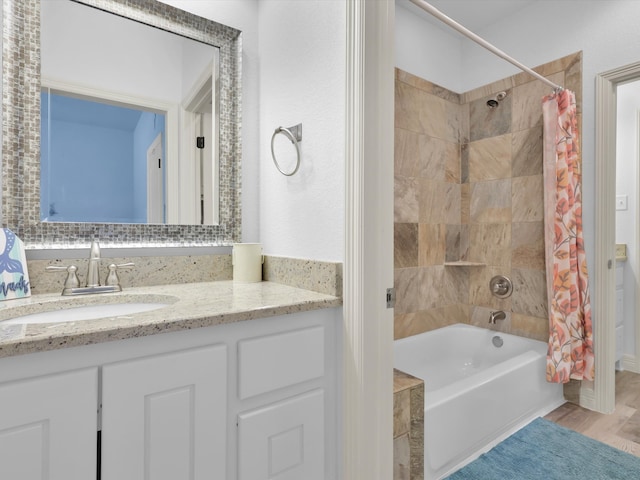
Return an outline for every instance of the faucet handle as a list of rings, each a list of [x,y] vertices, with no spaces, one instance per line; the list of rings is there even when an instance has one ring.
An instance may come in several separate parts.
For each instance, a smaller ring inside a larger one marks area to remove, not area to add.
[[[79,280],[77,276],[77,268],[75,265],[63,266],[50,265],[45,268],[45,271],[49,272],[62,271],[67,271],[67,276],[64,285],[64,290],[75,288],[79,287]]]
[[[120,280],[117,271],[121,269],[128,269],[134,267],[136,263],[130,262],[122,264],[112,264],[114,263],[108,265],[108,270],[109,270],[105,285],[110,286],[116,286],[120,287]]]

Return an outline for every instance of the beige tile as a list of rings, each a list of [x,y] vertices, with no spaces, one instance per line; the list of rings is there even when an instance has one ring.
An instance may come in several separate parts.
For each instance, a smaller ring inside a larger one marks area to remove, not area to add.
[[[505,311],[505,320],[497,320],[495,324],[490,324],[491,313],[500,310],[498,309],[476,306],[471,308],[471,325],[477,326],[499,332],[510,333],[511,329],[512,315],[510,311]]]
[[[445,260],[448,262],[453,262],[461,260],[461,235],[462,225],[446,225],[445,254]]]
[[[485,263],[492,266],[503,266],[509,268],[511,263],[511,224],[507,223],[501,223],[499,224],[474,224],[470,226],[470,235],[468,259],[471,261]]]
[[[469,275],[468,268],[464,267],[445,267],[444,274],[444,284],[443,282],[444,291],[441,298],[442,298],[444,305],[465,305],[469,303]]]
[[[583,111],[582,107],[583,103],[582,93],[583,87],[583,67],[581,51],[571,64],[566,67],[565,72],[565,82],[564,86],[574,92],[576,96],[576,109],[579,115],[581,115]]]
[[[411,419],[410,442],[410,472],[411,480],[424,480],[424,384],[411,388]]]
[[[396,176],[394,180],[394,222],[399,223],[418,223],[419,215],[419,184],[418,179],[407,177]]]
[[[511,171],[511,154],[512,156],[511,134],[504,134],[506,135],[495,136],[472,142],[468,146],[469,178],[469,182],[476,182],[489,180],[510,178],[512,176]]]
[[[485,103],[489,96],[493,95],[497,92],[511,90],[515,85],[514,76],[499,80],[487,85],[482,86],[464,93],[461,96],[461,104],[470,103],[484,98]]]
[[[512,134],[512,176],[517,177],[543,174],[542,162],[543,156],[543,132],[541,126],[537,126],[530,129],[519,131]]]
[[[446,127],[444,131],[444,136],[439,137],[456,144],[460,143],[461,137],[460,128],[464,118],[468,110],[460,105],[446,101],[444,105],[446,118]]]
[[[457,104],[461,103],[459,94],[431,82],[422,78],[397,68],[395,70],[395,75],[396,81],[406,83],[427,93],[438,96],[443,99]]]
[[[542,110],[541,106],[543,96],[547,95],[551,93],[549,86],[540,81],[534,80],[518,86],[513,89],[512,114],[512,132],[529,129],[542,124]],[[564,82],[564,73],[560,72],[546,77],[553,82],[562,85]]]
[[[419,262],[418,249],[418,224],[412,223],[396,223],[394,226],[394,268],[401,268],[418,266]]]
[[[420,134],[399,128],[395,128],[394,151],[394,173],[396,176],[409,177],[413,177],[417,176],[420,151]]]
[[[470,188],[470,223],[506,223],[511,222],[511,179],[497,180],[473,183]]]
[[[423,380],[406,373],[394,368],[393,385],[394,383],[394,394],[403,390],[411,390],[412,388],[423,384]]]
[[[545,270],[544,232],[544,228],[542,220],[537,222],[516,222],[512,224],[512,236],[511,265],[515,268],[522,268],[538,270]]]
[[[460,189],[461,195],[461,224],[470,224],[470,209],[471,189],[470,184],[466,183],[461,185]]]
[[[456,184],[439,182],[424,179],[420,179],[419,184],[419,215],[420,223],[433,224],[443,223],[454,224],[459,223],[460,219],[460,185]]]
[[[512,268],[512,274],[511,279],[513,283],[512,306],[512,312],[525,315],[542,318],[547,318],[548,313],[545,272],[541,271],[517,268]]]
[[[467,307],[462,305],[451,305],[449,306],[431,309],[405,314],[400,314],[396,313],[394,316],[394,339],[399,339],[415,335],[457,323],[468,323],[469,316]]]
[[[468,143],[470,136],[470,124],[469,126],[470,118],[470,113],[469,103],[465,102],[460,107],[461,118],[459,126],[459,139],[458,143],[461,144]]]
[[[543,179],[542,175],[535,175],[531,176],[512,178],[512,189],[511,193],[512,199],[512,222],[532,222],[544,220],[543,195]]]
[[[465,261],[469,261],[470,237],[470,225],[466,224],[461,225],[460,238],[460,260]]]
[[[497,275],[504,275],[510,278],[510,269],[503,267],[489,267],[479,268],[470,268],[470,284],[469,289],[470,293],[469,304],[475,306],[480,306],[495,310],[511,311],[512,297],[501,299],[492,295],[489,285],[491,278]]]
[[[469,225],[447,225],[446,242],[446,251],[445,260],[448,262],[454,262],[462,260],[468,260],[469,254],[469,244],[470,242]]]
[[[412,268],[394,269],[394,283],[396,294],[395,313],[400,314],[416,312],[421,310],[419,303],[420,300],[421,282],[424,276],[421,268],[411,267]]]
[[[444,182],[448,181],[447,174],[448,163],[450,157],[456,157],[458,154],[456,145],[441,139],[424,135],[419,135],[419,151],[418,162],[416,168],[416,176],[422,178],[440,182]]]
[[[546,342],[549,337],[548,319],[513,313],[511,320],[511,333],[529,338]]]
[[[409,435],[405,434],[393,440],[393,453],[394,457],[393,480],[411,480],[410,475],[410,450]]]
[[[394,270],[394,283],[396,290],[396,299],[395,312],[399,314],[410,313],[442,307],[450,303],[447,299],[449,298],[445,289],[445,271],[444,266],[436,266],[416,267],[397,269]]]
[[[441,265],[439,266],[430,266],[424,268],[420,293],[419,309],[424,310],[437,308],[452,304],[451,296],[447,288],[445,267]]]
[[[446,142],[446,148],[444,156],[445,162],[445,181],[451,183],[461,183],[461,156],[459,144],[457,143]]]
[[[394,393],[393,408],[394,415],[393,426],[394,431],[393,436],[395,438],[405,434],[409,433],[410,429],[411,412],[410,409],[410,389],[406,389],[399,392]]]
[[[511,132],[512,114],[512,105],[511,90],[506,90],[507,95],[503,100],[499,102],[497,108],[491,108],[487,105],[487,101],[494,99],[498,91],[492,93],[482,98],[473,101],[469,103],[469,141],[473,141],[505,134]]]
[[[447,227],[443,224],[419,224],[419,245],[418,260],[420,266],[437,265],[442,265],[445,259],[446,237]]]
[[[395,128],[400,128],[446,140],[457,141],[457,135],[452,137],[447,106],[449,102],[404,83],[396,82],[395,89]]]
[[[460,148],[460,183],[465,184],[469,184],[469,142],[464,142],[466,143],[461,143]]]
[[[427,94],[410,85],[400,82],[395,82],[395,127],[411,131],[417,133],[424,133],[421,123],[420,116],[420,107],[421,103],[418,98]]]

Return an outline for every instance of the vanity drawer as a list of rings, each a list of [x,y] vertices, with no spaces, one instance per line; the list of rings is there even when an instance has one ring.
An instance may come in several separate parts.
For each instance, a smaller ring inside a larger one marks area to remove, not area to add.
[[[243,340],[238,343],[238,394],[240,399],[244,399],[323,376],[325,363],[324,353],[325,349],[325,329],[321,325],[303,329]]]

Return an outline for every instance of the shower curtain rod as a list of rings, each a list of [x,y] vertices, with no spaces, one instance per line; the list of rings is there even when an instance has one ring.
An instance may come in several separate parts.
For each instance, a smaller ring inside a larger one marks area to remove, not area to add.
[[[501,58],[505,60],[532,76],[552,87],[556,91],[564,90],[562,86],[557,85],[528,67],[514,59],[501,50],[466,28],[430,4],[423,0],[411,0],[411,2],[453,28],[459,32]]]

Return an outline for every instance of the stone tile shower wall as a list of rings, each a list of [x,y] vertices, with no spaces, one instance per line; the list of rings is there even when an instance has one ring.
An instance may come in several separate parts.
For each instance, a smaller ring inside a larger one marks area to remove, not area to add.
[[[504,309],[508,318],[492,328],[545,341],[548,333],[543,236],[542,145],[542,118],[541,99],[551,88],[522,73],[463,94],[456,94],[405,72],[396,70],[395,149],[394,257],[396,294],[395,337],[400,338],[459,322],[488,326],[489,312]],[[576,92],[580,119],[582,83],[581,53],[576,53],[535,69],[551,80]],[[489,280],[496,274],[506,275],[513,281],[514,291],[512,297],[501,300],[490,295]],[[497,108],[491,109],[485,103],[501,91],[508,93]],[[444,263],[457,261],[478,262],[483,266],[452,266]]]

